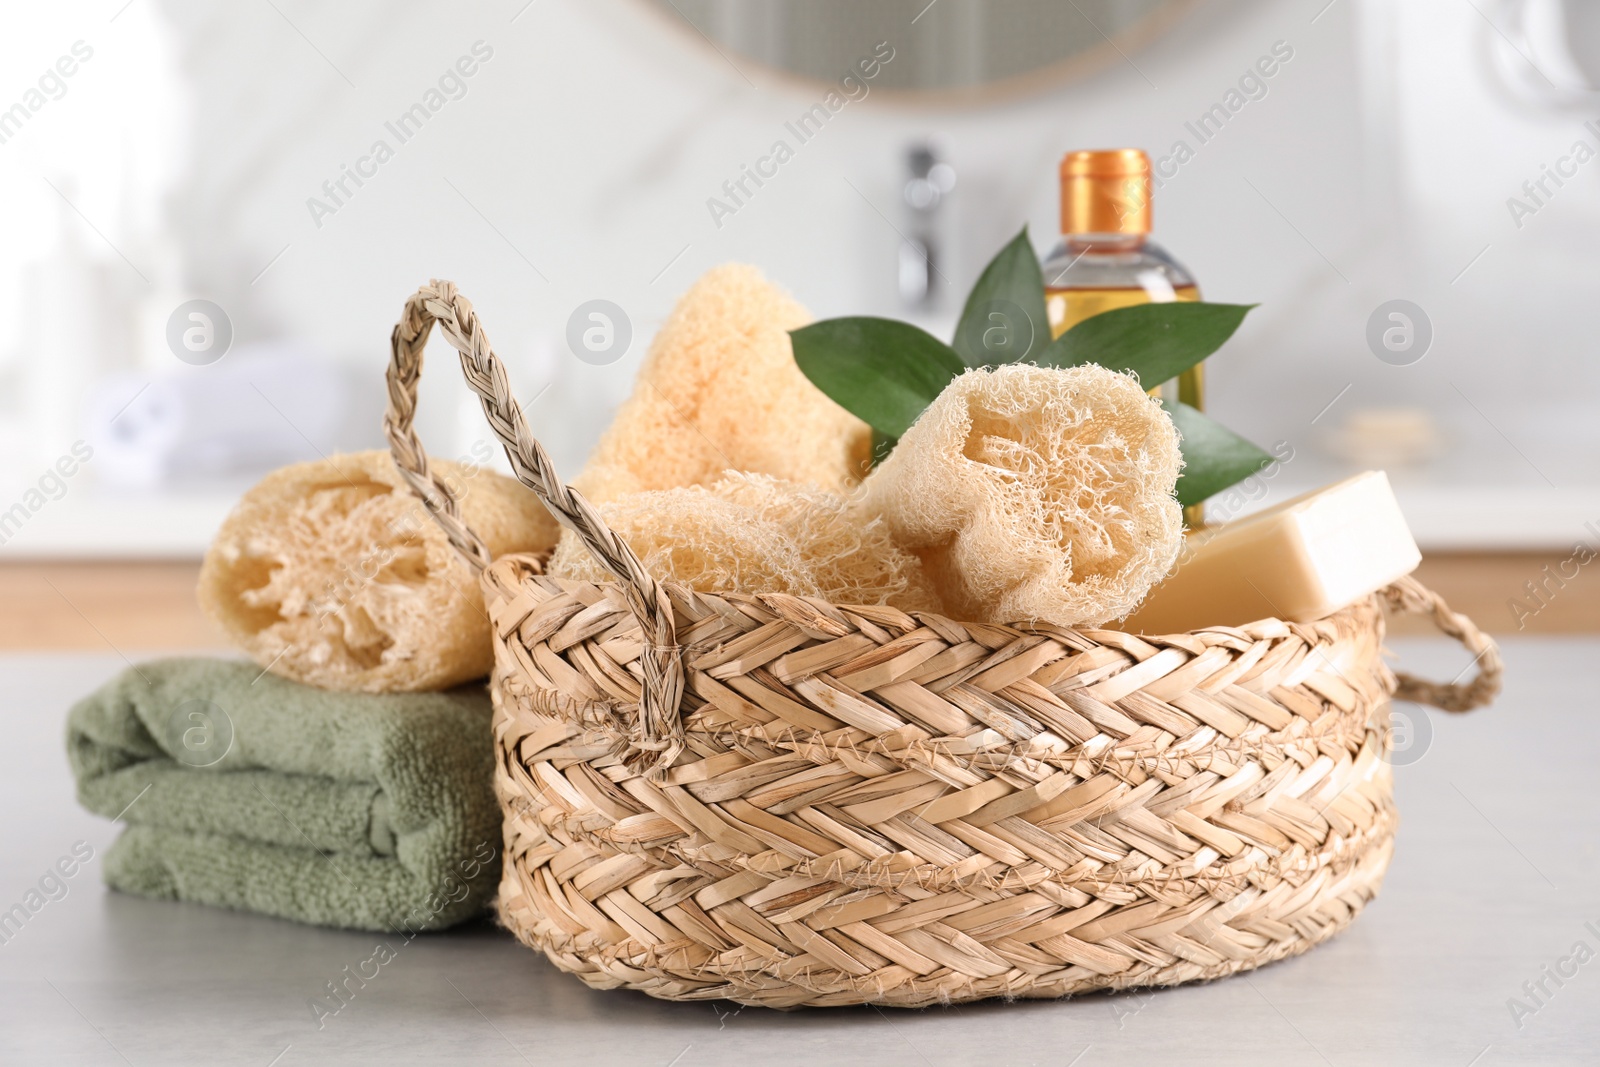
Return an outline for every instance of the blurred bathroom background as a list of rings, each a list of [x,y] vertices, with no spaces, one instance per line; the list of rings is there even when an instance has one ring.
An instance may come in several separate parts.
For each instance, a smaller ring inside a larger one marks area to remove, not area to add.
[[[674,300],[703,269],[732,259],[755,263],[817,313],[909,317],[946,336],[976,271],[1024,223],[1043,252],[1058,236],[1056,163],[1068,148],[1144,147],[1157,162],[1155,237],[1196,273],[1206,299],[1261,305],[1209,366],[1210,409],[1267,448],[1286,441],[1293,453],[1251,507],[1368,467],[1387,467],[1424,549],[1569,547],[1600,519],[1600,367],[1594,338],[1600,168],[1600,5],[1570,0],[516,0],[459,3],[281,0],[112,0],[16,8],[0,45],[0,190],[8,220],[0,252],[0,557],[197,557],[240,490],[281,462],[379,444],[388,335],[404,298],[429,277],[453,279],[475,303],[540,436],[565,472],[581,465]],[[490,435],[438,341],[418,418],[425,442],[444,457],[483,455]],[[573,352],[569,336],[594,324],[632,340],[603,359]],[[877,74],[844,78],[876,53]]]

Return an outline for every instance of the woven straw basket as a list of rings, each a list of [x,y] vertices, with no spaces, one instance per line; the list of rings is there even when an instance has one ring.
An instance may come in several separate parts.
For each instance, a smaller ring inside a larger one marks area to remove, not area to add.
[[[393,334],[386,429],[398,468],[480,578],[495,637],[497,788],[506,816],[500,918],[519,938],[591,986],[783,1008],[859,1004],[914,1006],[992,997],[1042,997],[1216,978],[1299,953],[1340,931],[1376,893],[1390,857],[1396,818],[1386,752],[1391,694],[1459,712],[1486,702],[1499,687],[1499,652],[1476,627],[1410,578],[1314,624],[1274,621],[1155,637],[1042,625],[992,626],[779,595],[708,595],[654,580],[583,498],[561,483],[528,427],[472,308],[451,283],[435,281],[412,296]],[[494,560],[461,520],[449,486],[433,476],[412,426],[423,345],[437,321],[519,477],[616,577],[601,585],[545,577],[540,558],[513,554]],[[1426,614],[1474,653],[1478,676],[1467,685],[1436,685],[1392,674],[1381,661],[1382,600],[1399,612]]]

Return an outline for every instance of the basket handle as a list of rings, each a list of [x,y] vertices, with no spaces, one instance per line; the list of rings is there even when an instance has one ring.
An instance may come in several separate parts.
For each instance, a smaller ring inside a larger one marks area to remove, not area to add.
[[[1440,684],[1398,672],[1395,698],[1430,705],[1448,712],[1464,712],[1488,704],[1502,688],[1503,664],[1498,647],[1469,617],[1451,610],[1441,597],[1412,577],[1405,576],[1379,592],[1393,612],[1429,616],[1441,632],[1456,639],[1473,655],[1477,673],[1471,682],[1463,685],[1456,682]]]
[[[495,355],[472,305],[450,281],[433,280],[410,297],[391,335],[391,359],[386,375],[388,403],[383,425],[395,463],[407,483],[465,561],[479,573],[491,563],[488,547],[463,521],[454,489],[433,472],[413,425],[425,343],[434,324],[458,354],[468,387],[478,395],[492,430],[501,442],[517,479],[534,492],[559,523],[573,533],[617,581],[629,607],[640,623],[643,641],[641,656],[642,686],[638,721],[626,757],[632,768],[647,773],[670,766],[684,745],[680,708],[685,677],[671,603],[664,589],[646,572],[634,552],[606,524],[590,503],[558,478],[549,455],[532,434],[511,389],[503,364]]]

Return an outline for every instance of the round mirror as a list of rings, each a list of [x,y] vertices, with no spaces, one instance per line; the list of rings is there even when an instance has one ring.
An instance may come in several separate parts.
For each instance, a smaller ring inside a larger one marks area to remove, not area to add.
[[[876,69],[872,87],[920,93],[967,94],[997,86],[1017,88],[1081,75],[1107,61],[1119,59],[1164,27],[1191,0],[648,0],[739,67],[747,61],[816,82],[837,85],[846,75],[864,75],[863,62]]]

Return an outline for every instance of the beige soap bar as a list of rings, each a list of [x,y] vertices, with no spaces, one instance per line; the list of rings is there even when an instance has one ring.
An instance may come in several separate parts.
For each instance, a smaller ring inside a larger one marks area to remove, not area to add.
[[[1411,572],[1422,559],[1384,472],[1367,472],[1224,525],[1191,533],[1175,572],[1157,586],[1122,628],[1144,634],[1178,633],[1209,626],[1232,626],[1272,617],[1304,622],[1321,618]]]

